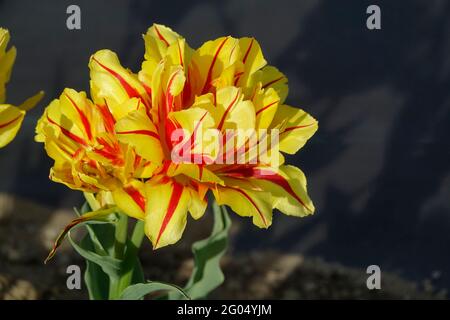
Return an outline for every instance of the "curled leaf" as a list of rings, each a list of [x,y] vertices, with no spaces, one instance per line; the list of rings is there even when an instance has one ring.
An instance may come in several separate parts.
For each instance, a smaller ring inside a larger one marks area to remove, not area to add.
[[[117,217],[113,214],[117,211],[117,207],[106,208],[106,209],[89,212],[85,214],[80,217],[75,219],[66,226],[59,235],[55,241],[52,249],[47,257],[44,262],[45,264],[55,255],[56,251],[61,244],[68,232],[74,228],[84,223],[91,222],[98,222],[102,223],[113,222]]]

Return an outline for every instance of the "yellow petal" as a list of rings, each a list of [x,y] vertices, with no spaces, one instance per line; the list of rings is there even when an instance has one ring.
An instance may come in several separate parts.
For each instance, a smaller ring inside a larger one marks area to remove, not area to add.
[[[167,49],[167,57],[168,62],[172,65],[181,65],[186,71],[187,67],[190,63],[191,59],[194,52],[189,46],[186,42],[186,40],[181,38],[177,38]]]
[[[117,122],[115,126],[116,133],[120,142],[131,144],[136,150],[137,154],[154,163],[154,165],[160,165],[163,158],[163,153],[159,135],[154,125],[148,117],[143,109],[141,109],[129,113],[129,114]]]
[[[152,243],[154,250],[177,242],[181,237],[186,225],[187,215],[190,199],[190,194],[189,190],[179,183],[170,179],[166,181],[161,181],[156,184],[146,183],[146,187],[147,203],[145,221],[145,232]]]
[[[273,127],[280,125],[279,146],[280,151],[292,154],[296,153],[318,129],[318,124],[317,120],[303,110],[285,105],[280,105],[277,110],[272,123]]]
[[[242,72],[236,74],[235,81],[234,85],[245,88],[251,86],[251,76],[257,71],[264,67],[267,63],[263,56],[262,51],[258,42],[253,38],[249,38],[245,37],[239,39],[240,54],[240,60],[242,61],[243,67]],[[244,89],[244,93],[248,91]]]
[[[213,85],[214,80],[218,78],[226,69],[238,61],[239,55],[239,40],[229,37],[222,37],[215,40],[204,43],[200,48],[196,50],[192,57],[190,66],[192,87],[192,92],[197,95],[201,95],[210,91]]]
[[[280,99],[276,92],[272,87],[267,90],[262,90],[258,89],[254,96],[252,100],[256,113],[256,127],[262,129],[267,129],[270,125],[277,110]]]
[[[211,81],[212,87],[213,85],[216,89],[225,87],[230,86],[236,86],[240,87],[240,85],[237,85],[237,81],[244,72],[244,66],[241,61],[236,61],[235,63],[228,67],[224,69],[220,75],[215,79]]]
[[[152,82],[152,116],[155,122],[160,128],[160,134],[162,128],[165,127],[165,123],[170,112],[182,109],[181,93],[184,87],[186,79],[184,72],[181,66],[171,66],[166,63],[160,63],[155,71]]]
[[[257,190],[247,181],[240,181],[236,179],[227,178],[225,182],[226,186],[217,186],[213,191],[216,200],[219,205],[227,205],[235,212],[241,216],[248,217],[252,217],[252,220],[255,225],[261,228],[268,228],[272,222],[272,203],[271,194],[265,191]]]
[[[6,50],[10,38],[9,33],[6,29],[0,28],[0,104],[5,102],[6,95],[5,90],[5,86],[7,82],[9,82],[12,69],[16,56],[16,49],[17,48],[13,47],[7,51]]]
[[[171,113],[170,112],[169,117],[176,125],[179,131],[172,132],[171,140],[176,143],[171,151],[171,158],[174,163],[202,163],[207,157],[210,162],[217,155],[212,153],[216,150],[215,149],[213,144],[219,141],[212,141],[215,139],[206,139],[208,131],[209,130],[214,127],[214,121],[208,110],[195,107]]]
[[[219,184],[223,184],[223,181],[213,172],[209,170],[206,166],[195,164],[194,163],[190,164],[185,163],[179,164],[171,163],[167,171],[167,175],[171,177],[175,177],[180,175],[184,175],[199,182],[208,183]]]
[[[273,88],[277,93],[280,99],[280,103],[284,102],[288,94],[288,80],[286,76],[282,73],[275,67],[271,66],[267,66],[262,69],[254,74],[250,82],[254,86],[261,81],[262,89],[266,89]]]
[[[146,108],[139,98],[132,98],[126,100],[119,104],[114,104],[108,105],[108,108],[114,116],[115,119],[118,119],[118,121],[127,116],[130,112],[142,109],[146,111]]]
[[[305,174],[299,169],[293,166],[283,165],[276,169],[268,167],[256,167],[251,169],[251,173],[246,177],[254,186],[271,193],[273,200],[273,207],[278,209],[284,213],[290,215],[298,216],[302,217],[314,213],[315,208],[310,198],[307,193]]]
[[[219,131],[224,131],[227,129],[239,129],[246,130],[255,128],[255,110],[251,101],[243,101],[243,96],[241,90],[235,87],[226,87],[218,90],[216,94],[216,104],[212,106],[205,106],[205,108],[209,110],[215,121],[216,127]]]
[[[202,217],[204,214],[206,210],[207,206],[207,201],[205,196],[202,197],[197,191],[192,188],[189,188],[190,198],[190,202],[188,206],[188,210],[192,217],[196,220]]]
[[[144,183],[137,180],[132,180],[129,184],[112,192],[113,197],[114,201],[121,211],[122,211],[129,216],[138,219],[143,220],[144,218],[146,201],[145,196],[145,192]]]
[[[144,56],[146,60],[154,60],[158,63],[164,56],[165,58],[169,46],[182,37],[171,29],[163,25],[157,24],[153,24],[153,26],[148,29],[147,33],[143,36],[145,44],[145,54]]]
[[[13,140],[21,126],[25,113],[26,112],[14,106],[10,105],[0,105],[0,148],[5,146]]]
[[[104,132],[105,128],[102,115],[99,111],[87,97],[85,92],[80,92],[70,89],[65,89],[59,99],[53,100],[47,108],[38,125],[37,129],[45,127],[50,127],[54,132],[54,136],[64,144],[68,146],[71,150],[76,150],[76,146],[84,146],[93,141],[98,132]]]
[[[239,43],[240,49],[241,59],[245,67],[246,72],[252,74],[257,71],[264,67],[267,63],[263,56],[262,51],[258,42],[257,39],[244,37],[239,39]]]
[[[60,99],[53,100],[45,110],[43,114],[37,123],[35,140],[38,142],[44,142],[48,155],[56,161],[67,161],[71,162],[74,157],[77,150],[82,146],[87,146],[86,134],[81,119],[76,122],[69,119],[67,115],[75,113],[73,105],[68,96],[72,96],[72,101],[77,92],[67,90],[63,92],[69,95],[62,99],[63,94]],[[85,99],[85,94],[81,93],[76,99],[77,101]]]
[[[121,66],[120,62],[116,54],[109,50],[101,50],[92,55],[89,63],[91,82],[91,94],[93,99],[96,104],[102,105],[106,104],[110,107],[111,111],[116,119],[120,119],[121,114],[114,114],[116,110],[115,106],[120,105],[130,98],[140,98],[146,107],[150,108],[150,98],[148,93],[135,74]]]

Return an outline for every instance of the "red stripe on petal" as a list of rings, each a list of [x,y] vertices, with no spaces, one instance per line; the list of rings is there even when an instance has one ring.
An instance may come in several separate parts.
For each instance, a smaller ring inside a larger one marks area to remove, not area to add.
[[[159,140],[159,135],[156,133],[152,131],[148,130],[133,130],[129,131],[124,131],[116,132],[116,134],[135,134],[146,135],[154,138]]]
[[[235,87],[239,81],[240,77],[245,73],[243,72],[239,72],[235,74],[234,79],[235,77],[234,82]]]
[[[218,56],[224,45],[229,38],[230,37],[226,37],[221,43],[216,51],[210,66],[208,72],[206,80],[203,88],[202,93],[206,93],[207,89],[209,89],[212,75],[212,72],[216,62]]]
[[[231,188],[231,189],[236,191],[243,195],[246,199],[250,201],[250,203],[254,206],[261,218],[263,222],[266,227],[268,226],[267,223],[266,219],[257,205],[251,197],[245,192],[241,189],[235,188]]]
[[[107,107],[106,99],[105,101],[105,105],[96,105],[96,106],[99,110],[102,116],[104,124],[106,131],[111,133],[114,132],[114,126],[116,121],[115,121],[114,117],[110,111],[108,105]]]
[[[308,210],[308,211],[313,212],[304,202],[294,191],[285,178],[279,174],[273,171],[255,168],[254,170],[253,168],[253,173],[252,177],[269,181],[278,185],[281,187],[299,202],[302,206]]]
[[[252,39],[248,48],[245,54],[242,62],[245,64],[247,59],[252,47],[254,40],[255,39]]]
[[[169,46],[169,43],[168,42],[163,36],[160,32],[157,26],[155,25],[154,24],[155,30],[160,40],[161,40],[167,45],[165,46]]]
[[[47,120],[52,124],[58,127],[59,127],[63,134],[71,139],[76,142],[84,146],[88,146],[87,145],[86,141],[82,138],[72,133],[68,130],[64,128],[58,124],[54,121],[47,115]]]
[[[262,86],[262,89],[264,89],[271,85],[272,85],[281,80],[285,77],[283,76],[280,77],[271,81],[267,83]]]
[[[198,166],[199,170],[199,178],[200,182],[202,180],[203,172],[203,165],[200,165]]]
[[[173,187],[171,196],[169,202],[166,214],[165,214],[155,245],[156,248],[158,244],[160,239],[172,217],[177,207],[183,191],[183,186],[177,182],[173,182]]]
[[[205,117],[208,113],[208,111],[205,111],[203,115],[197,123],[191,136],[185,143],[182,148],[184,151],[184,147],[185,149],[189,143],[190,144],[190,148],[192,151],[195,146],[195,138],[202,123]]]
[[[89,140],[93,139],[92,138],[92,133],[89,120],[88,119],[86,115],[78,106],[69,95],[65,94],[65,95],[69,100],[73,106],[77,111],[84,127]]]
[[[280,101],[275,101],[265,106],[256,112],[256,116],[260,113],[274,105]]]
[[[298,126],[296,126],[285,128],[285,130],[281,133],[283,133],[297,129],[299,129],[309,127],[315,125],[315,123],[312,123],[310,124]]]
[[[5,123],[0,124],[0,129],[1,129],[8,126],[9,125],[10,125],[19,119],[20,119],[21,116],[20,115],[16,117],[9,121]]]
[[[133,200],[141,209],[141,210],[145,212],[145,197],[135,188],[131,186],[127,186],[129,187],[125,187],[124,190]]]
[[[235,97],[229,105],[225,111],[218,126],[218,130],[221,131],[226,117],[231,109],[234,105],[240,94],[240,91],[238,90],[236,95]]]
[[[170,92],[173,82],[179,71],[178,71],[174,73],[169,80],[167,88],[166,97],[166,114],[170,113],[173,109],[173,103],[174,97]]]
[[[115,71],[109,68],[101,63],[93,57],[91,58],[105,70],[118,80],[125,90],[130,98],[134,97],[138,97],[142,98],[139,92],[133,87],[119,74]]]
[[[177,42],[179,56],[180,64],[181,65],[184,67],[183,59],[181,50],[179,42],[179,39]]]
[[[110,145],[107,140],[101,137],[100,137],[95,138],[100,145],[100,148],[96,149],[95,148],[95,152],[101,155],[110,160],[111,160],[113,165],[123,165],[124,161],[122,157],[122,154],[121,149],[119,144],[117,143],[112,142]]]

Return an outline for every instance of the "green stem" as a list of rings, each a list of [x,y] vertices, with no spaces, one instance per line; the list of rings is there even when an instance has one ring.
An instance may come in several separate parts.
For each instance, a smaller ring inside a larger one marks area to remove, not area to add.
[[[142,271],[139,260],[136,258],[144,237],[144,221],[137,221],[132,234],[130,240],[127,244],[126,249],[123,256],[119,258],[124,262],[122,272],[119,279],[112,282],[110,293],[110,299],[115,299],[120,298],[123,291],[132,283],[133,277],[134,272],[140,272],[139,276],[143,278]],[[141,279],[142,283],[145,279]]]
[[[127,242],[128,217],[120,212],[118,220],[116,224],[115,233],[114,256],[116,259],[123,260],[125,255],[126,242]],[[111,300],[119,298],[121,293],[119,283],[120,285],[120,277],[117,279],[110,279],[110,283],[109,298]]]
[[[128,218],[127,216],[123,214],[119,214],[119,218],[117,222],[115,233],[115,248],[114,246],[115,254],[115,258],[119,259],[123,259],[125,252],[125,248],[127,240],[128,222]]]
[[[136,251],[135,254],[137,252],[140,247],[144,237],[144,222],[139,220],[136,223],[134,230],[131,237],[131,242],[133,245],[134,251]]]
[[[139,272],[141,282],[144,281],[140,264],[140,261],[136,258],[144,236],[144,221],[137,221],[129,243],[127,247],[126,254],[124,262],[124,268],[123,273],[119,281],[118,289],[120,293],[130,285],[132,281],[134,272]]]

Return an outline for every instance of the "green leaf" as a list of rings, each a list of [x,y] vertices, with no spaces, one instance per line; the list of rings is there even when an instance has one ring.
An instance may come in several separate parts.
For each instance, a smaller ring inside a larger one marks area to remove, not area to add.
[[[100,266],[93,262],[86,260],[86,269],[84,274],[84,278],[88,291],[90,300],[104,300],[108,299],[109,281],[108,275],[104,272]],[[82,240],[80,244],[81,247],[86,250],[94,250],[94,248],[91,239],[88,233]]]
[[[92,224],[86,223],[84,225],[88,231],[88,232],[83,238],[80,243],[80,247],[88,251],[93,251],[100,255],[112,255],[114,241],[115,225],[112,223]],[[108,299],[108,294],[110,282],[109,276],[105,273],[99,265],[86,259],[86,269],[84,275],[84,280],[91,300],[104,300]],[[81,208],[81,214],[75,207],[74,209],[78,216],[82,216],[84,214],[93,210],[87,201],[85,202]],[[98,210],[99,206],[94,207]]]
[[[112,246],[110,238],[114,236],[114,226],[111,222],[98,225],[90,224],[84,224],[88,232],[87,238],[89,237],[93,246],[92,250],[101,255],[109,255],[111,250],[111,246]],[[82,207],[80,213],[75,207],[74,210],[79,217],[88,212],[93,211],[87,202],[85,202]]]
[[[118,259],[115,255],[115,239],[117,223],[102,223],[104,224],[84,223],[83,225],[88,230],[88,234],[84,237],[78,246],[69,239],[77,252],[86,259],[85,283],[89,292],[90,299],[97,300],[111,298],[110,294],[112,289],[116,289],[119,293],[131,284],[141,283],[145,282],[142,269],[137,254],[141,242],[144,235],[143,224],[138,222],[134,231],[131,239],[127,239],[124,259]],[[89,202],[85,202],[81,209],[81,214],[75,207],[75,210],[80,218],[87,212],[93,211],[89,203],[94,203],[95,208],[100,208],[94,198]],[[117,216],[121,212],[116,211]]]
[[[145,235],[144,230],[144,221],[137,221],[130,239],[127,240],[126,250],[125,255],[124,261],[123,284],[127,286],[137,283],[141,283],[145,282],[142,267],[138,257],[138,253],[143,239]]]
[[[174,285],[164,283],[160,282],[149,282],[147,283],[141,283],[132,285],[126,288],[123,292],[121,296],[121,300],[139,300],[144,298],[147,294],[155,293],[159,296],[168,292],[175,292],[182,298],[180,299],[188,300],[190,299],[188,295],[180,288]]]
[[[144,273],[138,256],[138,252],[145,234],[144,231],[144,225],[143,221],[137,221],[130,239],[127,239],[125,254],[121,276],[120,280],[117,284],[116,291],[118,293],[119,297],[123,291],[129,286],[135,284],[141,283],[145,283]]]
[[[103,256],[98,254],[93,251],[84,248],[76,243],[71,237],[69,232],[67,237],[73,247],[83,258],[96,264],[101,267],[102,271],[106,273],[110,278],[116,279],[120,277],[120,273],[122,269],[122,261],[118,259],[114,258],[110,256]]]
[[[214,218],[214,224],[212,233],[208,238],[194,243],[192,247],[194,255],[194,270],[184,290],[193,299],[200,299],[205,297],[213,290],[222,284],[224,280],[224,275],[220,267],[220,261],[227,248],[228,238],[228,231],[231,225],[231,222],[225,207],[219,207],[215,201],[212,201]],[[176,298],[172,294],[170,298]]]

